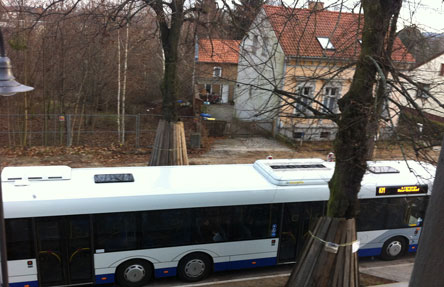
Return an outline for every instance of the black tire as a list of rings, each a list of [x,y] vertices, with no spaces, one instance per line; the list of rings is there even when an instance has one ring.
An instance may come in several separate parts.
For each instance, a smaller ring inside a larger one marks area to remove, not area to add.
[[[122,287],[140,287],[146,285],[152,279],[153,275],[153,268],[151,264],[144,260],[135,259],[126,261],[118,266],[116,270],[116,275],[115,273],[117,283]]]
[[[396,237],[391,238],[384,243],[381,253],[381,258],[385,260],[393,260],[397,259],[401,257],[405,254],[407,247],[407,242],[405,238],[398,236]]]
[[[211,258],[207,255],[202,253],[193,253],[186,256],[180,260],[178,267],[178,277],[183,280],[189,282],[194,282],[199,281],[207,277],[211,273],[212,269],[212,262]]]

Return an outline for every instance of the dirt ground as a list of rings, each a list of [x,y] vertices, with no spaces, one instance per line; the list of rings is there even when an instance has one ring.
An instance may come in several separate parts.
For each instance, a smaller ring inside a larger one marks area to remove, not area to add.
[[[0,154],[1,166],[42,165],[67,165],[71,167],[129,166],[143,166],[147,164],[150,154],[150,149],[137,149],[121,147],[70,147],[31,147],[29,148],[0,148]],[[201,150],[189,150],[189,164],[228,164],[251,163],[258,159],[264,159],[270,155],[274,158],[317,158],[326,159],[328,153],[332,151],[331,143],[319,142],[307,142],[290,146],[270,138],[254,137],[247,138],[217,138],[213,140],[209,148]],[[376,147],[375,159],[402,159],[403,155],[398,146],[383,144]],[[435,159],[439,156],[439,151],[434,151],[432,155]],[[413,158],[412,153],[407,151],[407,158]]]

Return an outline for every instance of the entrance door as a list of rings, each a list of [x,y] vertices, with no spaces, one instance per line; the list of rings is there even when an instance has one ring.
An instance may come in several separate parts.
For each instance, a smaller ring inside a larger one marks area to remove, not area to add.
[[[87,283],[93,282],[93,268],[91,246],[91,237],[89,216],[83,216],[56,217],[36,219],[36,226],[37,245],[38,257],[38,270],[40,286],[52,286]]]
[[[295,262],[302,251],[304,244],[304,240],[307,239],[306,235],[310,228],[312,228],[320,216],[324,215],[325,203],[327,202],[320,201],[316,202],[286,203],[284,206],[282,222],[282,229],[279,244],[278,263]]]
[[[221,102],[224,103],[228,103],[229,89],[229,85],[222,85],[222,90],[221,95],[222,93],[222,98]]]
[[[282,223],[282,229],[279,244],[278,263],[292,262],[296,261],[296,258],[298,254],[298,250],[303,247],[299,245],[301,235],[302,236],[301,232],[303,228],[303,221],[301,217],[303,209],[303,205],[300,203],[292,203],[288,204],[284,204],[283,218]]]

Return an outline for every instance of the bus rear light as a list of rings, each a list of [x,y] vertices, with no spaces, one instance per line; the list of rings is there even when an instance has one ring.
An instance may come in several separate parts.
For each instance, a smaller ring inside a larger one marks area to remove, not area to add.
[[[164,270],[163,272],[164,274],[168,274],[170,272],[168,270]]]
[[[31,286],[27,284],[25,285],[23,286],[25,287],[29,287]]]
[[[102,281],[106,281],[107,279],[107,277],[102,277],[101,279]]]
[[[254,261],[252,261],[252,264],[255,265],[257,263]]]

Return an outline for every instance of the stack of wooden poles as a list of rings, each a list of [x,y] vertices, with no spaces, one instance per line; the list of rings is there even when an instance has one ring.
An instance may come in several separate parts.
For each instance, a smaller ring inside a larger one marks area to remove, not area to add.
[[[359,277],[357,252],[352,253],[352,243],[356,241],[355,219],[321,217],[317,223],[313,231],[308,236],[304,250],[285,287],[306,287],[310,286],[329,287],[359,287]],[[332,251],[332,246],[337,247],[337,252]]]
[[[183,122],[168,122],[164,120],[160,120],[157,130],[153,148],[150,158],[149,165],[152,166],[189,165],[187,153],[186,141]]]

